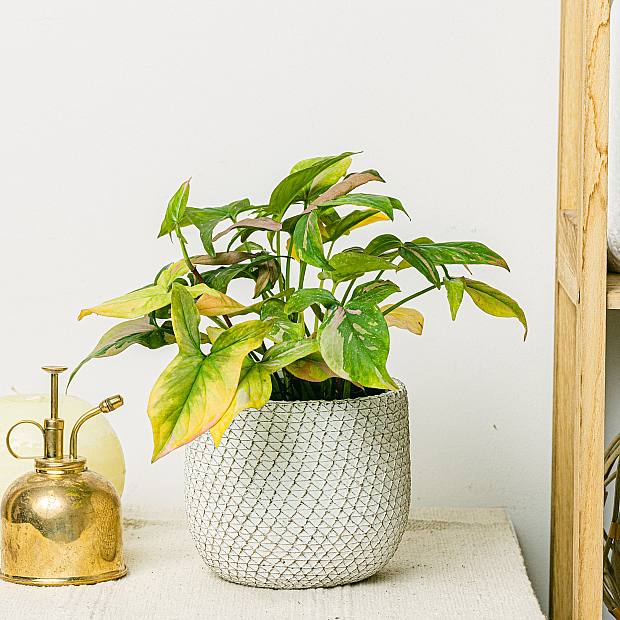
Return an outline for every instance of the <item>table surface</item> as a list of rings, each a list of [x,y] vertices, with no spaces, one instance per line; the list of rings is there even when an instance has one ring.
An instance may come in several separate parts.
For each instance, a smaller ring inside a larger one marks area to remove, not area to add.
[[[152,618],[163,620],[203,618],[222,620],[300,619],[331,620],[411,619],[418,620],[461,618],[480,620],[531,620],[544,618],[531,587],[514,530],[503,509],[465,509],[423,508],[415,511],[396,555],[387,567],[370,579],[356,584],[326,589],[292,590],[273,590],[245,587],[222,581],[204,566],[193,546],[183,518],[166,521],[143,520],[136,511],[126,511],[130,518],[125,519],[125,548],[129,574],[122,580],[90,586],[71,586],[59,588],[38,588],[0,582],[0,618],[27,620],[46,618],[113,620]]]

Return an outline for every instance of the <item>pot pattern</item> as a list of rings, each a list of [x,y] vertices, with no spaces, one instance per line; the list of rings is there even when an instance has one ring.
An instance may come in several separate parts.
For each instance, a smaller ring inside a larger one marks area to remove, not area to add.
[[[380,570],[394,555],[407,525],[410,499],[410,468],[407,390],[402,386],[397,391],[351,400],[292,402],[271,401],[259,410],[249,409],[237,416],[223,438],[219,448],[215,448],[207,432],[186,447],[185,468],[186,508],[190,531],[199,553],[207,565],[224,579],[245,585],[283,589],[337,586],[365,579]]]

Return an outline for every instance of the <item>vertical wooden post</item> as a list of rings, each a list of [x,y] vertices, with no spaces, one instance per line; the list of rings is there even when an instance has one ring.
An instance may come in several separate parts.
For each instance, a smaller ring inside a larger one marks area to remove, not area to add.
[[[606,291],[607,164],[610,0],[562,0],[560,114],[559,126],[555,341],[551,554],[551,615],[554,620],[592,620],[600,617],[602,605],[602,569],[604,402]]]

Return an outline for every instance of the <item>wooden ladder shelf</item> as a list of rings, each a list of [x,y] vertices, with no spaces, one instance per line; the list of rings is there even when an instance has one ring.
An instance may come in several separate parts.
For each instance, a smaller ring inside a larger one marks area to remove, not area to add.
[[[562,0],[560,104],[559,126],[554,389],[551,554],[551,617],[555,620],[592,620],[601,617],[602,601],[604,408],[605,401],[605,340],[607,307],[620,309],[620,275],[607,275],[607,164],[608,148],[609,34],[610,0]]]

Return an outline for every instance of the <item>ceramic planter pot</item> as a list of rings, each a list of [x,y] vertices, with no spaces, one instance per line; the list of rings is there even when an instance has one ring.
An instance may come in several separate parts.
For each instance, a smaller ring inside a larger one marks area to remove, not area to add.
[[[401,385],[399,390],[359,399],[297,402],[271,401],[259,410],[251,409],[238,415],[224,436],[219,448],[215,448],[207,433],[187,445],[185,461],[185,497],[190,531],[200,555],[209,567],[226,580],[245,585],[274,588],[303,588],[336,586],[365,579],[380,570],[393,556],[406,528],[410,499],[410,472],[408,406],[405,387]]]

